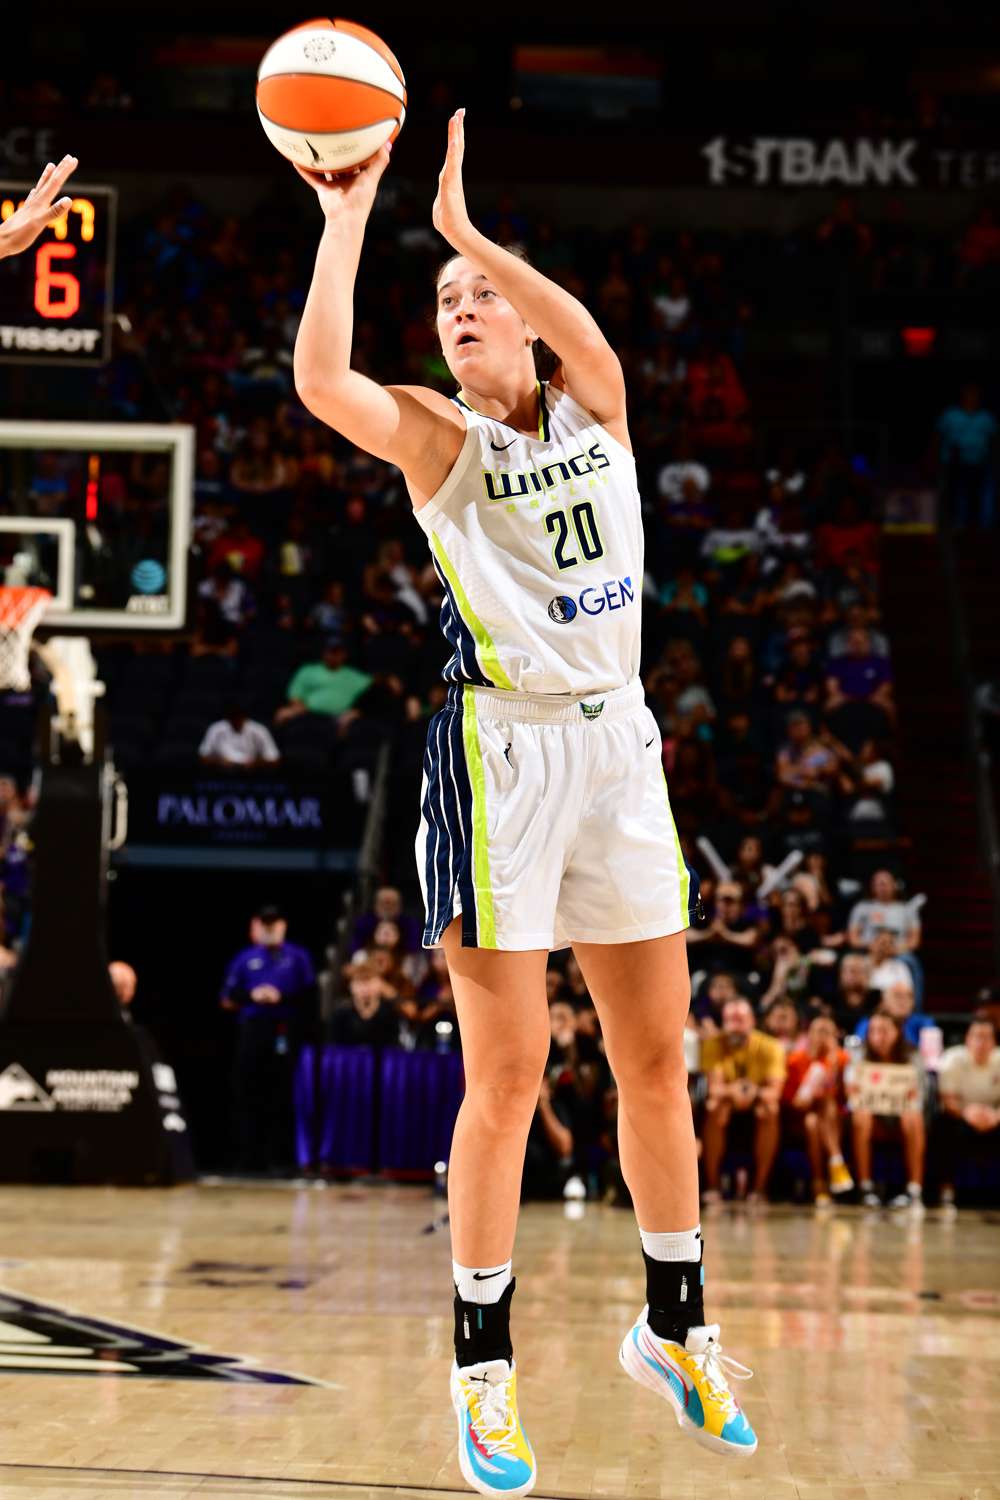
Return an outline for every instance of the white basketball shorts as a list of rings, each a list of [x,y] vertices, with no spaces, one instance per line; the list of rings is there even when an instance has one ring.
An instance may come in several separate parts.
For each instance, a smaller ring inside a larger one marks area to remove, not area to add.
[[[673,934],[686,928],[697,904],[697,877],[685,864],[670,807],[661,758],[661,737],[639,682],[587,699],[516,694],[482,687],[452,685],[447,706],[434,716],[428,729],[416,854],[426,912],[423,947],[439,946],[442,932],[461,913],[463,946],[505,950],[558,949],[576,942],[620,943]]]

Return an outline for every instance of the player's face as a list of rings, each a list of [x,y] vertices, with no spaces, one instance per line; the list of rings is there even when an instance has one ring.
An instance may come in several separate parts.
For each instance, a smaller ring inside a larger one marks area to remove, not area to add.
[[[512,363],[522,356],[532,337],[524,321],[510,302],[500,294],[495,285],[460,255],[447,262],[438,280],[436,326],[444,357],[455,379],[461,384],[469,383],[484,394],[489,390],[491,379],[501,377],[509,372]]]

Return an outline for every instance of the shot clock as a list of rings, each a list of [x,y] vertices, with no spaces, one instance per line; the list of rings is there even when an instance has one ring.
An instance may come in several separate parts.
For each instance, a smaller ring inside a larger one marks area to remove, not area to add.
[[[73,202],[66,215],[52,221],[32,247],[18,255],[0,259],[0,362],[99,366],[110,357],[116,203],[116,189],[105,186],[84,187],[69,184]],[[26,197],[33,183],[0,181],[0,220],[6,221]]]

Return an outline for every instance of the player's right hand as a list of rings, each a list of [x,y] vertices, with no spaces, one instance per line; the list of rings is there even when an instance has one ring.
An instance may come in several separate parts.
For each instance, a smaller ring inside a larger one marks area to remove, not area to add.
[[[35,186],[29,192],[25,201],[0,228],[0,257],[16,254],[31,246],[48,225],[68,212],[72,204],[71,196],[58,197],[64,185],[78,165],[78,159],[67,154],[58,165],[48,163]]]
[[[349,217],[357,217],[366,220],[372,208],[380,179],[389,163],[392,144],[383,145],[373,158],[350,174],[332,175],[328,182],[326,173],[311,171],[292,163],[300,177],[316,191],[324,217],[330,222]]]

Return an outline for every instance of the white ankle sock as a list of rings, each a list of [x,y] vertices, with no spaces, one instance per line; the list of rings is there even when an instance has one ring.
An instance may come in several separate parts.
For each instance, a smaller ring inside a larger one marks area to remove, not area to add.
[[[484,1305],[497,1303],[512,1279],[512,1260],[508,1261],[499,1266],[481,1267],[472,1268],[463,1266],[453,1260],[453,1278],[458,1296],[464,1301]]]
[[[838,1153],[829,1157],[829,1167],[844,1165],[844,1159],[842,1155]]]
[[[650,1259],[660,1261],[684,1261],[699,1262],[701,1258],[701,1234],[700,1224],[691,1230],[677,1232],[655,1233],[639,1229],[642,1248]]]

